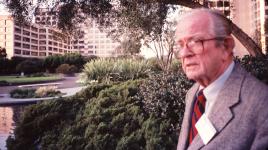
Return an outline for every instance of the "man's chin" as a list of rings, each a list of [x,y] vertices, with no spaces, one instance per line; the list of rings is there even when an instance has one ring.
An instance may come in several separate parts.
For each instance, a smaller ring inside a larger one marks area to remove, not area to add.
[[[186,73],[187,78],[190,80],[195,80],[195,82],[198,78],[199,77],[195,74],[188,74]]]

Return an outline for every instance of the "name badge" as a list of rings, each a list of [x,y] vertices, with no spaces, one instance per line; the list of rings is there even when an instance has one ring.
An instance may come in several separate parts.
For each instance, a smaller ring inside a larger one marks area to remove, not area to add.
[[[196,128],[202,140],[205,145],[210,141],[217,132],[216,130],[208,118],[204,113],[195,125]]]

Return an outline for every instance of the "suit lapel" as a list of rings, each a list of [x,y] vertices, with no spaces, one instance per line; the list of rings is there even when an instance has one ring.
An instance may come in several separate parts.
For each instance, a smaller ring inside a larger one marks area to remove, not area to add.
[[[244,79],[245,74],[241,67],[238,65],[236,65],[233,71],[230,76],[226,81],[222,89],[218,95],[217,100],[214,105],[208,117],[211,122],[214,126],[217,132],[217,134],[215,135],[220,134],[220,133],[228,123],[232,120],[233,116],[231,109],[231,107],[238,103],[239,103],[240,88]],[[189,147],[189,150],[195,149],[193,150],[199,149],[204,146],[203,142],[200,136],[198,134],[194,139]],[[210,142],[213,140],[211,138]],[[217,136],[213,137],[214,138]]]
[[[186,145],[187,143],[189,130],[191,115],[193,104],[193,100],[194,102],[195,95],[199,87],[199,85],[198,84],[194,84],[192,88],[191,88],[187,94],[186,99],[186,103],[184,117],[183,122],[181,127],[181,131],[179,137],[179,143],[177,149],[178,150],[183,150],[187,149]]]
[[[218,94],[216,103],[214,105],[211,112],[208,117],[218,132],[221,132],[226,125],[230,122],[233,117],[232,110],[231,112],[231,107],[238,103],[239,103],[239,97],[242,84],[245,74],[241,72],[243,72],[241,67],[237,65],[235,65],[234,69],[229,78],[228,78],[219,94]]]

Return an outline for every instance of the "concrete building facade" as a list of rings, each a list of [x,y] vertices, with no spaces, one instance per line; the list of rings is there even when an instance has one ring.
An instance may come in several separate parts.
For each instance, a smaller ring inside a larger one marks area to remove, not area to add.
[[[56,30],[52,28],[42,26],[35,24],[21,26],[17,23],[14,20],[11,16],[5,15],[7,16],[0,16],[0,46],[6,48],[7,55],[8,59],[14,56],[29,57],[44,57],[55,54],[60,54],[73,52],[71,45],[71,41],[69,37]]]
[[[83,55],[86,56],[94,55],[100,57],[116,57],[122,54],[117,49],[117,47],[121,44],[119,43],[114,41],[110,38],[107,35],[106,29],[100,29],[98,28],[98,24],[93,20],[89,19],[86,24],[81,24],[80,29],[81,33],[78,37],[73,37],[73,50],[77,51]]]
[[[110,38],[107,36],[107,32],[104,30],[101,31],[98,27],[98,25],[94,20],[90,19],[89,19],[84,23],[78,24],[79,28],[79,35],[75,36],[72,37],[71,44],[72,50],[79,53],[84,56],[90,56],[92,55],[100,57],[116,57],[122,54],[118,51],[117,50],[118,45],[119,47],[119,43],[114,41]],[[40,8],[36,11],[35,16],[35,23],[46,26],[56,28],[58,23],[57,16],[58,12],[56,10],[52,10],[52,11],[45,8]]]
[[[235,9],[234,10],[234,15],[233,22],[236,24],[245,32],[252,38],[256,40],[260,45],[264,53],[266,52],[268,41],[267,42],[268,33],[267,28],[268,24],[265,25],[265,19],[267,23],[268,15],[268,0],[234,0],[233,3]],[[238,43],[236,48],[240,50],[241,54],[247,54],[247,53],[244,47],[239,43]]]

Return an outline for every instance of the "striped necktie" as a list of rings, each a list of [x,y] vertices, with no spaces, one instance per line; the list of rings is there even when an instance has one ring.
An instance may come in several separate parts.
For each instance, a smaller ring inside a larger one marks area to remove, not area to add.
[[[190,145],[194,138],[197,134],[198,133],[196,128],[195,127],[196,122],[197,122],[204,112],[205,110],[206,99],[203,93],[203,90],[200,90],[195,100],[194,106],[192,114],[190,126],[189,134],[188,138],[189,137],[188,141],[189,145]]]

